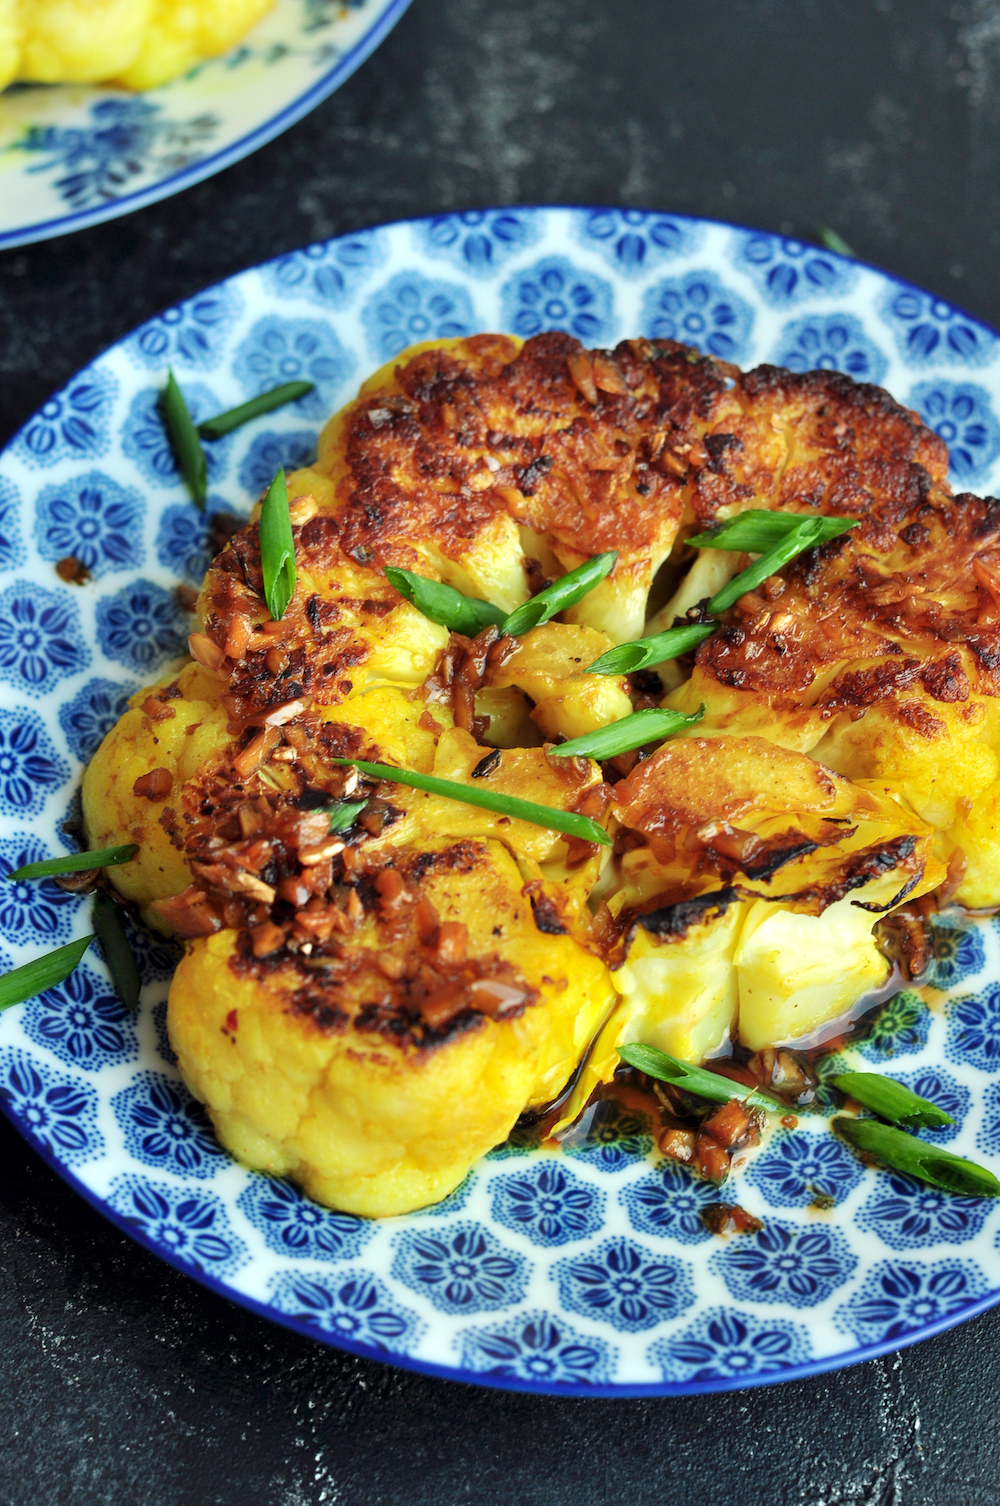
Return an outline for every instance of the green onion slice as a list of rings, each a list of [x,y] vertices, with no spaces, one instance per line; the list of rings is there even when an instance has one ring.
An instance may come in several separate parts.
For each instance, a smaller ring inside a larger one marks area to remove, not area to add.
[[[71,854],[25,865],[7,875],[7,881],[12,882],[31,879],[40,879],[63,874],[119,865],[132,860],[139,851],[139,844],[126,844],[110,848]]]
[[[294,594],[296,579],[295,551],[289,509],[285,472],[280,468],[263,499],[259,523],[259,539],[265,600],[273,621],[281,620]]]
[[[94,897],[92,916],[93,926],[101,945],[115,989],[123,1005],[130,1011],[138,1009],[141,981],[138,967],[125,931],[118,906],[105,893],[99,892]]]
[[[686,624],[668,629],[656,635],[622,644],[608,650],[589,666],[587,672],[605,675],[619,675],[626,674],[676,658],[696,647],[718,629],[718,623],[713,622]]]
[[[648,1045],[634,1043],[617,1048],[618,1054],[627,1065],[647,1075],[682,1089],[696,1096],[722,1103],[737,1099],[749,1106],[774,1111],[788,1112],[788,1106],[761,1090],[751,1090],[743,1084],[701,1067],[693,1066]]]
[[[368,801],[362,800],[355,802],[341,802],[329,808],[329,829],[331,833],[339,833],[348,830],[354,823]]]
[[[549,621],[555,614],[576,604],[612,571],[618,558],[618,551],[610,551],[593,557],[580,566],[562,576],[512,612],[502,624],[501,630],[504,636],[518,636]]]
[[[832,1128],[856,1148],[876,1158],[887,1168],[899,1171],[944,1191],[969,1196],[1000,1196],[1000,1182],[988,1169],[938,1147],[927,1144],[903,1130],[868,1119],[837,1117],[832,1120]]]
[[[812,518],[804,515],[768,510],[748,510],[722,522],[709,532],[691,537],[687,541],[691,546],[761,554],[767,553],[781,543],[804,522],[810,521],[819,524],[815,543],[824,543],[858,525],[860,520],[840,517],[826,516]]]
[[[32,960],[0,977],[0,1011],[25,1001],[64,981],[74,970],[95,938],[94,934],[90,934]]]
[[[486,626],[503,624],[507,614],[490,602],[466,596],[451,586],[398,567],[386,567],[384,572],[391,585],[429,620],[450,630],[474,639]]]
[[[706,709],[703,704],[696,713],[686,714],[671,710],[648,709],[633,713],[609,725],[550,748],[549,755],[562,757],[581,756],[605,760],[655,741],[660,741],[701,720]]]
[[[730,607],[745,594],[755,588],[806,549],[813,547],[819,542],[822,528],[820,519],[804,519],[788,532],[785,538],[726,584],[709,600],[706,611],[711,615],[718,615]]]
[[[820,224],[817,228],[818,238],[823,246],[827,249],[854,260],[855,253],[852,247],[832,228]]]
[[[612,839],[603,827],[589,817],[539,804],[487,789],[395,767],[353,759],[332,759],[334,763],[355,767],[367,777],[397,783],[513,818],[522,820],[603,846],[611,846]]]
[[[832,1078],[833,1085],[865,1107],[890,1122],[916,1128],[939,1128],[954,1124],[954,1118],[932,1102],[921,1097],[893,1079],[875,1073],[847,1072]]]
[[[168,373],[168,379],[162,402],[164,420],[178,466],[194,501],[199,508],[204,508],[207,495],[207,462],[198,433],[180,388],[171,369]]]
[[[208,439],[217,439],[257,417],[297,400],[314,390],[315,384],[307,381],[292,381],[278,386],[263,393],[234,408],[206,420],[197,426],[198,435]]]

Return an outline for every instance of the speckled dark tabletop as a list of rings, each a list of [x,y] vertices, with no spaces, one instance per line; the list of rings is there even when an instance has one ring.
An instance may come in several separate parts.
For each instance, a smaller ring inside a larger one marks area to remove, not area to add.
[[[1000,0],[482,0],[416,0],[394,34],[342,90],[262,152],[176,198],[79,235],[0,255],[0,441],[85,361],[154,311],[232,272],[299,245],[368,224],[455,207],[521,202],[636,204],[691,212],[811,236],[817,224],[833,225],[860,254],[1000,324]],[[670,1501],[671,1506],[994,1506],[999,1498],[997,1312],[901,1354],[811,1381],[690,1401],[564,1401],[469,1389],[338,1355],[228,1305],[135,1246],[70,1193],[6,1125],[0,1126],[0,1499],[3,1503],[236,1506],[569,1506]]]

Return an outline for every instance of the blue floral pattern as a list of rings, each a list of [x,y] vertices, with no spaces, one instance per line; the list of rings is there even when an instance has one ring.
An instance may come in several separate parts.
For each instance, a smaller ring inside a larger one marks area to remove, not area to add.
[[[639,1332],[676,1317],[693,1303],[694,1295],[688,1267],[677,1259],[650,1250],[625,1237],[608,1240],[585,1253],[556,1262],[552,1270],[563,1306],[570,1311],[603,1321],[624,1332]]]
[[[203,1109],[179,1082],[162,1074],[147,1071],[137,1075],[129,1086],[111,1099],[115,1116],[124,1134],[126,1148],[134,1159],[157,1170],[198,1179],[212,1178],[228,1160],[215,1138]]]
[[[147,580],[137,579],[114,596],[100,598],[96,608],[97,634],[103,653],[134,672],[146,675],[165,660],[178,657],[186,652],[186,637],[182,613],[175,595]]]
[[[391,1274],[403,1284],[427,1298],[435,1308],[450,1315],[499,1310],[522,1300],[531,1266],[524,1258],[503,1246],[485,1227],[473,1222],[463,1221],[432,1231],[421,1229],[405,1232],[399,1236]]]
[[[858,1264],[842,1233],[827,1224],[796,1225],[770,1220],[755,1234],[731,1239],[724,1249],[710,1256],[709,1268],[721,1276],[732,1296],[739,1301],[786,1303],[796,1308],[815,1306],[827,1300],[831,1293],[850,1279]]]
[[[0,1093],[26,1132],[66,1166],[74,1166],[99,1156],[104,1151],[104,1140],[97,1126],[97,1093],[86,1081],[54,1072],[35,1061],[26,1052],[5,1049],[0,1055]]]
[[[575,266],[564,257],[551,255],[519,273],[504,286],[501,292],[502,328],[526,339],[548,330],[562,330],[574,336],[587,346],[608,345],[613,338],[618,325],[613,313],[613,294],[610,284],[593,274]]]
[[[141,687],[135,682],[122,682],[101,678],[95,678],[87,682],[72,699],[59,708],[59,722],[71,751],[80,762],[86,763],[128,708],[129,697]],[[63,776],[57,782],[62,783]]]
[[[985,952],[981,927],[972,921],[940,915],[932,919],[931,930],[934,954],[933,981],[940,989],[950,989],[979,972],[985,964]]]
[[[543,227],[540,215],[512,208],[497,210],[474,210],[436,216],[416,223],[414,230],[416,244],[428,255],[445,259],[476,277],[489,277],[512,256],[536,243],[541,236]]]
[[[611,1098],[600,1102],[583,1116],[563,1143],[564,1152],[602,1171],[611,1173],[619,1171],[631,1162],[644,1158],[652,1151],[653,1142],[649,1118]]]
[[[43,488],[36,499],[34,537],[39,554],[44,559],[55,562],[70,556],[78,559],[95,579],[107,573],[136,568],[144,562],[142,535],[145,502],[136,490],[122,487],[99,471],[92,472]]]
[[[25,558],[25,549],[21,537],[19,520],[21,513],[20,495],[15,485],[5,477],[0,476],[0,569],[10,569],[21,565]]]
[[[1000,1072],[1000,982],[986,987],[981,993],[950,1000],[946,1006],[947,1034],[945,1053],[950,1061],[977,1068],[988,1073]]]
[[[920,1248],[941,1243],[965,1243],[978,1235],[991,1209],[989,1199],[945,1193],[896,1172],[879,1172],[874,1189],[855,1217],[859,1229],[873,1232],[885,1244],[895,1250]]]
[[[7,876],[24,865],[49,859],[52,854],[40,839],[29,833],[15,833],[0,840],[0,935],[14,944],[33,944],[48,948],[68,939],[80,900],[62,889],[50,880],[22,880],[11,883]]]
[[[170,366],[184,366],[203,371],[211,370],[220,362],[230,334],[244,307],[244,298],[231,283],[222,283],[162,312],[137,329],[124,343],[124,348],[137,364],[150,369],[163,370]]]
[[[759,232],[747,232],[737,235],[734,246],[734,263],[751,278],[766,303],[776,308],[786,308],[818,296],[840,296],[851,290],[857,281],[858,271],[850,262],[820,247],[790,238]]]
[[[120,1176],[112,1184],[107,1204],[129,1224],[159,1247],[170,1259],[182,1262],[216,1278],[230,1273],[247,1263],[247,1247],[232,1230],[222,1202],[211,1193],[201,1190],[193,1194],[190,1190],[133,1176]]]
[[[181,489],[182,480],[162,414],[162,389],[150,387],[139,391],[131,401],[119,440],[123,454],[133,461],[145,481],[155,486]],[[184,381],[179,384],[186,404],[196,424],[220,412],[222,405],[208,388],[201,383]],[[208,483],[214,487],[225,477],[234,435],[229,434],[204,446]]]
[[[669,1237],[685,1244],[697,1244],[709,1239],[711,1235],[702,1217],[703,1210],[710,1204],[719,1203],[719,1187],[704,1179],[696,1177],[677,1161],[667,1161],[654,1172],[622,1190],[619,1195],[632,1225],[638,1232]]]
[[[682,277],[665,279],[647,290],[644,295],[640,320],[640,331],[651,338],[673,340],[695,347],[703,353],[736,362],[742,360],[747,350],[754,319],[753,311],[749,304],[732,290],[724,286],[714,272],[693,270]]]
[[[760,1157],[753,1161],[746,1175],[750,1185],[757,1187],[773,1207],[807,1207],[819,1197],[841,1203],[859,1183],[864,1174],[861,1164],[841,1141],[829,1133],[808,1134],[792,1131],[781,1131],[775,1135]]]
[[[333,1212],[315,1203],[291,1183],[254,1173],[247,1187],[237,1200],[237,1205],[262,1236],[269,1249],[294,1258],[333,1261],[355,1258],[376,1231],[372,1222],[350,1215]]]
[[[134,1020],[108,985],[84,965],[80,965],[60,984],[26,1004],[22,1014],[22,1027],[29,1039],[46,1048],[67,1065],[90,1071],[135,1060],[138,1056],[138,1041]]]
[[[40,813],[51,793],[63,785],[69,776],[69,765],[59,755],[45,730],[44,724],[38,715],[26,709],[16,711],[0,709],[0,815],[16,819]]]
[[[925,1128],[915,1131],[919,1138],[933,1144],[943,1144],[956,1138],[960,1133],[972,1101],[970,1091],[944,1070],[936,1067],[926,1067],[907,1073],[891,1073],[892,1077],[918,1095],[935,1104],[953,1118],[955,1123],[937,1128]]]
[[[785,324],[772,358],[773,363],[800,372],[822,369],[841,371],[859,382],[880,384],[888,367],[888,359],[866,333],[859,319],[847,313],[812,315]]]
[[[386,259],[387,253],[384,234],[376,229],[342,237],[332,241],[316,243],[282,256],[262,266],[260,273],[265,286],[277,298],[302,298],[332,309],[342,309],[351,303],[357,290]]]
[[[859,1344],[891,1343],[933,1323],[952,1317],[979,1299],[989,1287],[979,1267],[967,1261],[944,1261],[928,1263],[885,1261],[874,1266],[857,1292],[834,1313],[834,1320],[839,1328],[854,1335]]]
[[[535,1245],[546,1247],[559,1246],[597,1232],[603,1224],[605,1193],[582,1181],[557,1161],[549,1160],[522,1173],[499,1178],[491,1186],[491,1209],[494,1219],[504,1227],[524,1235]]]
[[[1000,1081],[989,1085],[983,1097],[983,1121],[976,1138],[977,1148],[986,1153],[1000,1155]]]
[[[546,1312],[530,1311],[520,1313],[502,1325],[467,1329],[456,1335],[463,1369],[492,1376],[553,1384],[589,1384],[608,1383],[615,1369],[616,1351],[601,1339],[577,1333],[562,1317],[555,1318]]]
[[[948,446],[950,459],[950,477],[956,485],[966,487],[985,477],[1000,452],[1000,426],[994,413],[988,392],[980,386],[965,382],[955,383],[940,378],[918,384],[913,388],[907,401]]]
[[[693,253],[703,240],[703,229],[697,223],[680,217],[637,209],[619,209],[601,208],[577,212],[575,219],[576,236],[582,245],[601,254],[620,275],[634,279],[658,264]]]
[[[649,1350],[650,1361],[659,1367],[665,1380],[671,1382],[727,1380],[737,1381],[767,1372],[778,1371],[804,1362],[811,1357],[811,1345],[806,1331],[797,1324],[773,1318],[761,1318],[735,1310],[719,1308],[705,1313],[683,1333],[656,1341]]]
[[[84,644],[79,612],[69,596],[69,591],[55,592],[25,581],[15,583],[0,595],[0,680],[12,685],[18,693],[39,697],[48,693],[57,683],[89,667],[90,655]]]
[[[462,337],[473,333],[478,326],[469,294],[459,285],[428,279],[416,272],[405,271],[396,275],[365,304],[361,311],[361,321],[366,333],[369,349],[376,358],[385,362],[411,344],[433,339]]]
[[[316,433],[312,429],[280,432],[265,432],[255,437],[239,469],[239,482],[241,489],[255,500],[265,491],[280,468],[290,472],[311,465],[316,457]]]
[[[108,369],[96,364],[78,374],[64,389],[47,400],[16,437],[11,447],[14,453],[30,467],[46,467],[65,459],[90,460],[103,455],[110,445],[110,416],[119,383]]]
[[[188,503],[176,503],[166,507],[161,511],[154,548],[158,562],[173,574],[200,585],[216,551],[210,541],[212,515],[219,512],[235,512],[226,499],[209,495],[204,511],[196,509]]]
[[[122,919],[127,937],[138,966],[143,984],[171,979],[183,952],[179,942],[152,931],[132,918],[128,912],[122,911]]]
[[[924,1000],[912,990],[903,990],[886,1003],[875,1020],[871,1033],[858,1044],[863,1057],[876,1062],[886,1062],[899,1056],[921,1052],[927,1043],[930,1026],[930,1013]]]
[[[299,399],[289,410],[304,417],[324,419],[334,407],[339,392],[356,367],[356,357],[342,347],[331,325],[318,320],[284,318],[272,315],[257,321],[237,347],[233,362],[233,373],[248,395],[255,395],[295,379],[315,383],[315,390]]]
[[[412,1311],[397,1304],[382,1282],[363,1271],[347,1271],[329,1279],[301,1271],[280,1273],[273,1281],[270,1301],[276,1311],[292,1316],[345,1342],[360,1345],[390,1354],[396,1351],[406,1352],[419,1336],[423,1325]]]
[[[911,367],[919,368],[938,363],[982,368],[993,359],[997,346],[997,337],[944,300],[914,288],[888,288],[879,303],[877,311],[892,331],[900,353]]]

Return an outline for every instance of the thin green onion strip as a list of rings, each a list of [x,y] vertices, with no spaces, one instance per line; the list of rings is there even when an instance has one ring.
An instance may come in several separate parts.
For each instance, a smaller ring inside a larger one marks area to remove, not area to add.
[[[395,767],[353,759],[332,759],[334,763],[354,767],[367,777],[396,783],[524,821],[596,844],[610,847],[612,840],[603,827],[589,817],[539,804],[498,792]]]
[[[820,519],[804,519],[788,532],[784,540],[734,577],[708,601],[706,610],[709,615],[717,616],[735,604],[742,596],[751,591],[806,549],[815,546],[820,540],[822,528]]]
[[[874,1157],[888,1169],[896,1170],[944,1191],[967,1196],[1000,1196],[1000,1182],[987,1168],[920,1140],[903,1130],[869,1119],[838,1117],[832,1120],[832,1128],[857,1149]]]
[[[92,922],[101,946],[116,991],[123,1005],[130,1011],[138,1009],[141,980],[138,967],[126,934],[118,907],[108,895],[99,891],[94,897]]]
[[[27,1000],[62,982],[72,973],[95,938],[92,933],[32,960],[0,977],[0,1011]]]
[[[817,228],[818,238],[823,246],[827,249],[850,259],[855,259],[855,253],[852,247],[832,228],[820,224]]]
[[[806,520],[818,524],[816,543],[824,543],[857,526],[860,520],[833,516],[814,517],[772,510],[750,509],[722,522],[708,532],[690,537],[686,542],[692,547],[765,554],[781,543]]]
[[[339,833],[348,830],[355,822],[362,809],[367,803],[366,799],[355,802],[341,802],[329,808],[329,829],[331,833]]]
[[[217,439],[257,417],[293,402],[313,391],[316,385],[308,381],[292,381],[278,386],[251,399],[244,403],[204,421],[197,426],[197,432],[202,438]]]
[[[670,1084],[692,1094],[715,1102],[726,1103],[736,1098],[747,1106],[788,1113],[788,1106],[761,1090],[750,1089],[743,1084],[706,1069],[688,1064],[653,1047],[638,1042],[617,1048],[618,1054],[627,1065],[647,1075]]]
[[[550,748],[548,756],[571,757],[576,756],[589,757],[601,761],[666,738],[702,719],[705,709],[703,704],[696,713],[688,714],[670,710],[647,709],[636,712],[606,726]]]
[[[833,1078],[832,1083],[838,1089],[884,1119],[913,1128],[940,1128],[954,1124],[954,1118],[931,1101],[921,1097],[893,1079],[876,1073],[846,1072]]]
[[[98,868],[116,866],[132,860],[139,851],[139,844],[126,844],[110,848],[71,854],[24,865],[6,876],[8,882],[43,878]]]
[[[281,621],[294,594],[296,579],[295,551],[289,509],[285,472],[282,467],[276,474],[263,499],[259,523],[259,540],[265,600],[272,620]]]
[[[679,657],[697,646],[717,630],[718,623],[681,624],[649,637],[621,644],[607,651],[587,667],[587,672],[605,675],[623,675]]]
[[[580,566],[562,576],[513,611],[502,623],[501,631],[504,636],[519,636],[549,621],[554,615],[575,605],[612,571],[618,558],[618,551],[610,551],[593,557]]]
[[[207,496],[207,463],[198,432],[176,379],[171,369],[162,398],[162,407],[165,424],[179,469],[196,505],[203,510]]]
[[[384,574],[391,585],[429,620],[450,630],[474,639],[485,627],[503,624],[507,615],[503,610],[484,600],[468,597],[451,586],[398,567],[386,567]]]

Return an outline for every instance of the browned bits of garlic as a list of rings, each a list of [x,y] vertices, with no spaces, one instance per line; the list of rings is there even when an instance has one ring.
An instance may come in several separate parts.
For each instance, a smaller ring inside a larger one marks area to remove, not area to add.
[[[156,768],[134,780],[133,789],[133,795],[137,798],[144,798],[152,802],[158,802],[166,798],[172,789],[173,778],[169,770],[165,768]]]
[[[190,635],[188,639],[189,652],[194,659],[204,667],[213,671],[218,671],[221,666],[225,656],[222,650],[204,632],[197,632]]]
[[[255,735],[246,746],[233,758],[233,767],[239,779],[244,780],[248,779],[262,766],[271,751],[281,743],[282,735],[279,727],[271,725],[266,727]]]

